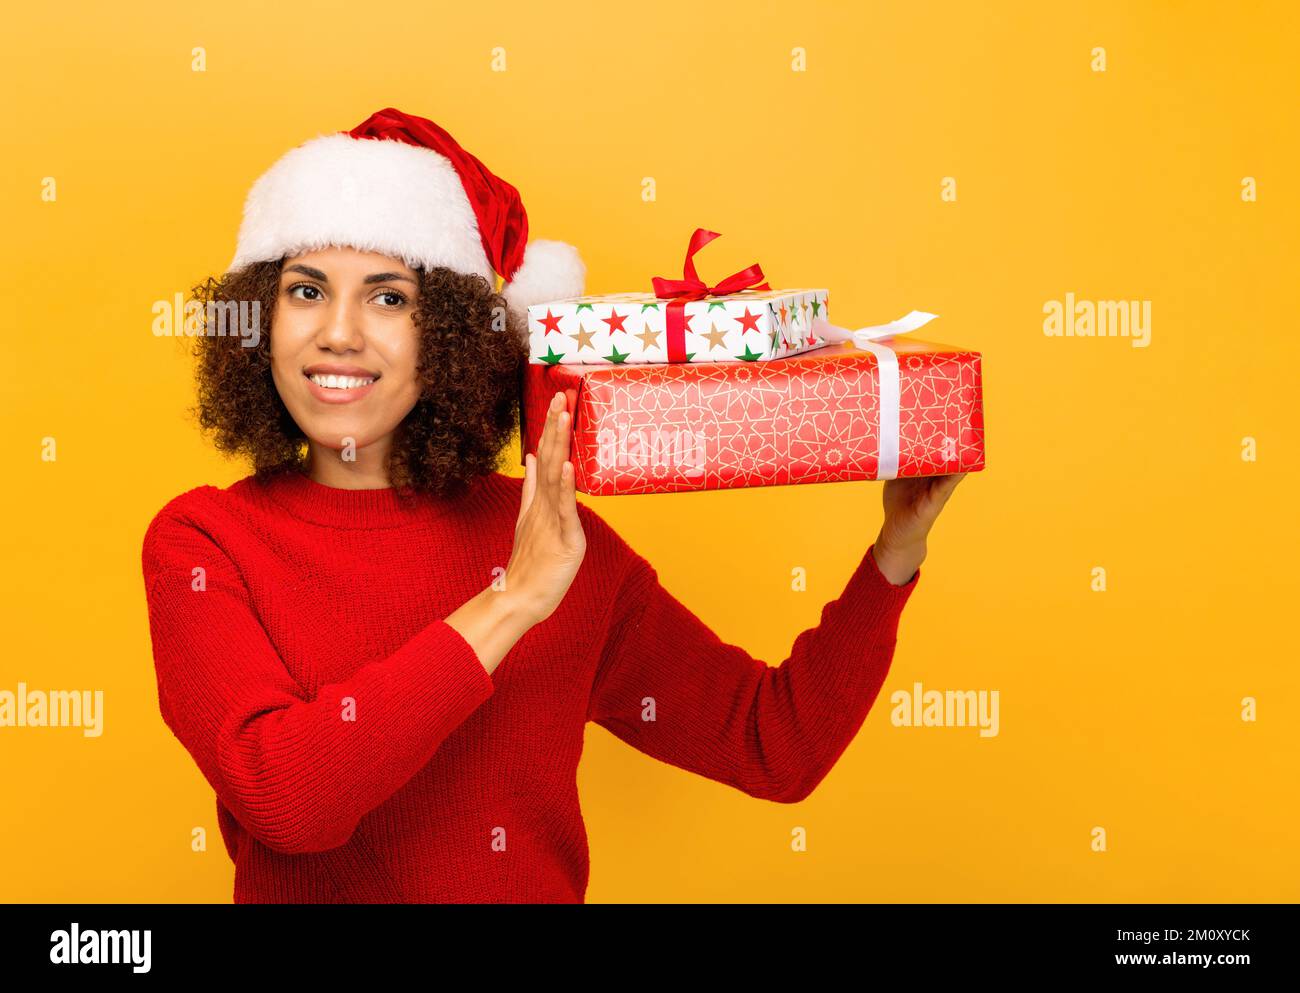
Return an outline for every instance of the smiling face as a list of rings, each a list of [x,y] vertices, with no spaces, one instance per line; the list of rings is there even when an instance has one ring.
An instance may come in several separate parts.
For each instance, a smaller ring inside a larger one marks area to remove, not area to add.
[[[255,305],[264,320],[255,340],[206,327],[194,337],[199,425],[222,453],[246,457],[258,473],[303,472],[326,486],[351,489],[400,488],[446,497],[495,472],[518,429],[519,371],[528,358],[526,321],[482,275],[441,267],[413,271],[395,257],[337,248],[250,263],[204,281],[194,291],[203,313],[226,313],[231,306]]]
[[[417,376],[420,347],[419,334],[413,318],[419,289],[418,275],[402,261],[383,255],[346,248],[329,248],[306,252],[284,260],[271,327],[270,344],[273,381],[288,412],[307,437],[315,459],[323,449],[343,451],[351,438],[358,462],[373,463],[382,458],[390,446],[392,433],[417,403],[421,389]]]

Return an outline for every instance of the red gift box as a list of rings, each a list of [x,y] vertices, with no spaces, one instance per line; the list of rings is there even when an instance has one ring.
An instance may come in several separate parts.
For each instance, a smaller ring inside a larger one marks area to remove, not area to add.
[[[521,408],[522,457],[536,450],[550,400],[556,392],[566,391],[574,415],[571,451],[577,489],[592,496],[938,475],[979,470],[985,466],[980,353],[966,349],[899,336],[876,343],[887,347],[865,351],[850,340],[767,362],[732,361],[601,366],[525,364]],[[886,404],[880,404],[883,380]]]

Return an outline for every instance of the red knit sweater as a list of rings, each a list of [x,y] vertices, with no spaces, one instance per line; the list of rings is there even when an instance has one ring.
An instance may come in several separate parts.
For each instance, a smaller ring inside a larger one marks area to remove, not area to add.
[[[173,499],[152,521],[143,541],[143,565],[161,714],[216,792],[219,828],[235,867],[234,902],[583,902],[588,880],[588,848],[575,780],[587,722],[593,721],[647,755],[770,801],[797,803],[824,778],[860,728],[887,675],[901,610],[920,577],[894,587],[866,552],[841,596],[823,608],[819,625],[798,635],[789,658],[776,668],[725,642],[662,586],[653,567],[586,505],[578,504],[589,547],[573,584],[553,616],[528,631],[489,676],[464,638],[442,619],[490,584],[509,559],[523,480],[494,473],[462,497],[404,503],[394,490],[340,490],[292,473],[263,482],[250,476],[225,489],[203,486]]]

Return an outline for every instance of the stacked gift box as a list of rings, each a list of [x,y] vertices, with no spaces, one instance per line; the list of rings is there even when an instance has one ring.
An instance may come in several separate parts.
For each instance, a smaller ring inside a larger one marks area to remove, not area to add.
[[[980,353],[968,349],[899,336],[912,325],[886,326],[871,334],[849,332],[830,322],[827,289],[771,290],[756,265],[711,287],[696,278],[690,256],[716,234],[696,231],[682,281],[654,279],[655,292],[590,295],[540,304],[528,308],[530,359],[524,371],[521,423],[522,453],[536,452],[548,404],[556,392],[565,392],[573,415],[571,453],[577,489],[588,494],[606,495],[938,475],[983,469],[984,457]]]
[[[825,343],[813,330],[815,320],[826,315],[828,292],[824,289],[775,291],[750,289],[733,294],[683,302],[681,316],[673,319],[670,302],[640,292],[585,296],[529,308],[530,362],[538,364],[632,364],[769,360],[802,353]]]

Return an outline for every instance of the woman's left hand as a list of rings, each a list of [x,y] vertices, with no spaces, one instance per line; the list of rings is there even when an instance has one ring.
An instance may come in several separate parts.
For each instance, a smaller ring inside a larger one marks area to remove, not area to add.
[[[967,473],[958,473],[939,477],[899,478],[886,480],[883,487],[884,521],[873,548],[873,554],[882,573],[893,585],[904,585],[910,581],[926,556],[928,534],[955,488]]]

